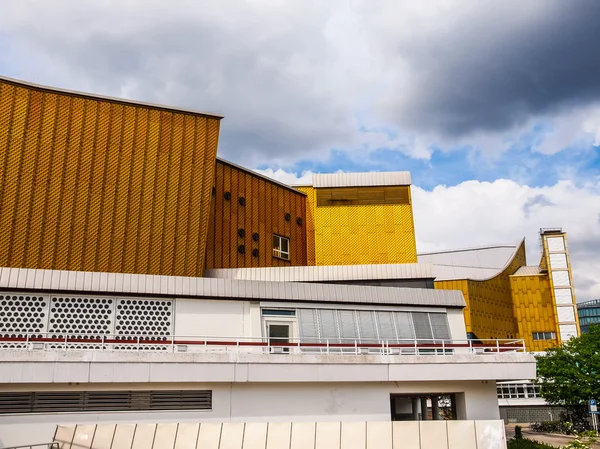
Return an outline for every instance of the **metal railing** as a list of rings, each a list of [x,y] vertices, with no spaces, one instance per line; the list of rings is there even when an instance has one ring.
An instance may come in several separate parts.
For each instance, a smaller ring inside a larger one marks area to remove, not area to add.
[[[36,333],[7,336],[0,336],[0,350],[13,349],[42,350],[74,350],[174,352],[223,352],[285,354],[293,353],[326,354],[350,354],[359,355],[372,354],[395,355],[445,355],[465,353],[490,354],[513,352],[527,352],[524,340],[511,339],[475,340],[424,339],[412,340],[335,339],[324,339],[223,337],[187,336],[126,337],[110,335],[100,337],[80,335],[75,337],[52,334]]]
[[[53,442],[49,443],[43,443],[27,445],[14,446],[1,448],[0,449],[31,449],[36,448],[55,449],[59,449],[60,447],[58,442]]]

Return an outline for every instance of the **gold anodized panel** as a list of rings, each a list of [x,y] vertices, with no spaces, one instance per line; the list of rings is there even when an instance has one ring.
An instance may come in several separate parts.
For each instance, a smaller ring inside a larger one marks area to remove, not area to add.
[[[308,215],[307,239],[309,246],[314,234],[314,265],[347,265],[413,263],[417,262],[413,214],[410,198],[409,186],[393,187],[364,187],[332,189],[303,188],[308,195],[307,201],[310,209]],[[331,202],[331,198],[339,199],[343,196],[355,198],[350,203],[338,202]],[[387,194],[389,203],[377,203],[378,194],[380,200],[384,201]],[[308,250],[310,264],[312,246]],[[325,193],[325,201],[321,193],[322,189]],[[320,198],[324,206],[318,204]]]
[[[435,281],[435,289],[462,290],[467,304],[464,313],[467,332],[473,332],[479,339],[516,338],[525,338],[519,335],[519,331],[513,308],[513,304],[510,277],[518,268],[525,265],[525,246],[522,242],[510,264],[499,274],[491,279],[480,281],[467,280],[441,281]]]
[[[196,276],[203,274],[210,198],[219,130],[219,118],[59,91],[0,79],[0,225],[4,231],[0,234],[0,266],[12,267]]]

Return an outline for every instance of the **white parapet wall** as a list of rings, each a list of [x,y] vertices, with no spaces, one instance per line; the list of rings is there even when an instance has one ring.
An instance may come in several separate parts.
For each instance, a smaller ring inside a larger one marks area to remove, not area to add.
[[[334,422],[227,423],[131,424],[81,425],[61,426],[56,430],[55,440],[61,449],[159,449],[167,448],[184,449],[190,448],[209,449],[270,449],[281,448],[304,449],[507,449],[503,423],[499,421],[431,421],[427,422]]]

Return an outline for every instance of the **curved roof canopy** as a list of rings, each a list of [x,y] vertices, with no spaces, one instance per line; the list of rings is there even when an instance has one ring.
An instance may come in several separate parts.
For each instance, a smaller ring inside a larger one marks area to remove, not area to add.
[[[463,280],[463,279],[480,281],[490,279],[502,273],[513,261],[522,245],[524,245],[524,239],[519,244],[513,245],[504,245],[488,246],[455,250],[422,253],[418,255],[418,262],[432,264],[434,269],[435,279],[439,281],[448,280]]]

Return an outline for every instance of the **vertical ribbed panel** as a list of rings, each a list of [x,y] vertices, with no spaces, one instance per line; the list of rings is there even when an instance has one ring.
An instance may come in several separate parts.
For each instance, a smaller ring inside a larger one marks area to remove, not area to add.
[[[286,267],[293,266],[303,266],[307,264],[306,219],[306,197],[302,194],[233,164],[217,160],[215,173],[214,192],[209,199],[211,203],[208,238],[206,250],[206,265],[207,269],[216,268]],[[289,239],[289,260],[283,260],[273,256],[273,235],[278,235]],[[244,252],[239,251],[240,244],[244,246]],[[258,233],[258,240],[252,237]],[[252,254],[254,250],[258,251],[257,255]],[[238,234],[243,229],[243,235]]]
[[[0,266],[12,267],[201,276],[203,272],[210,202],[219,129],[217,118],[49,90],[1,80],[0,85],[0,225],[3,230],[0,236]]]
[[[435,288],[447,290],[461,290],[468,305],[464,310],[465,322],[467,332],[471,332],[481,339],[508,338],[526,338],[523,334],[519,333],[517,317],[513,305],[511,282],[510,277],[521,267],[526,265],[525,247],[523,242],[516,251],[514,257],[501,273],[490,279],[481,281],[465,280],[453,280],[435,281]]]

